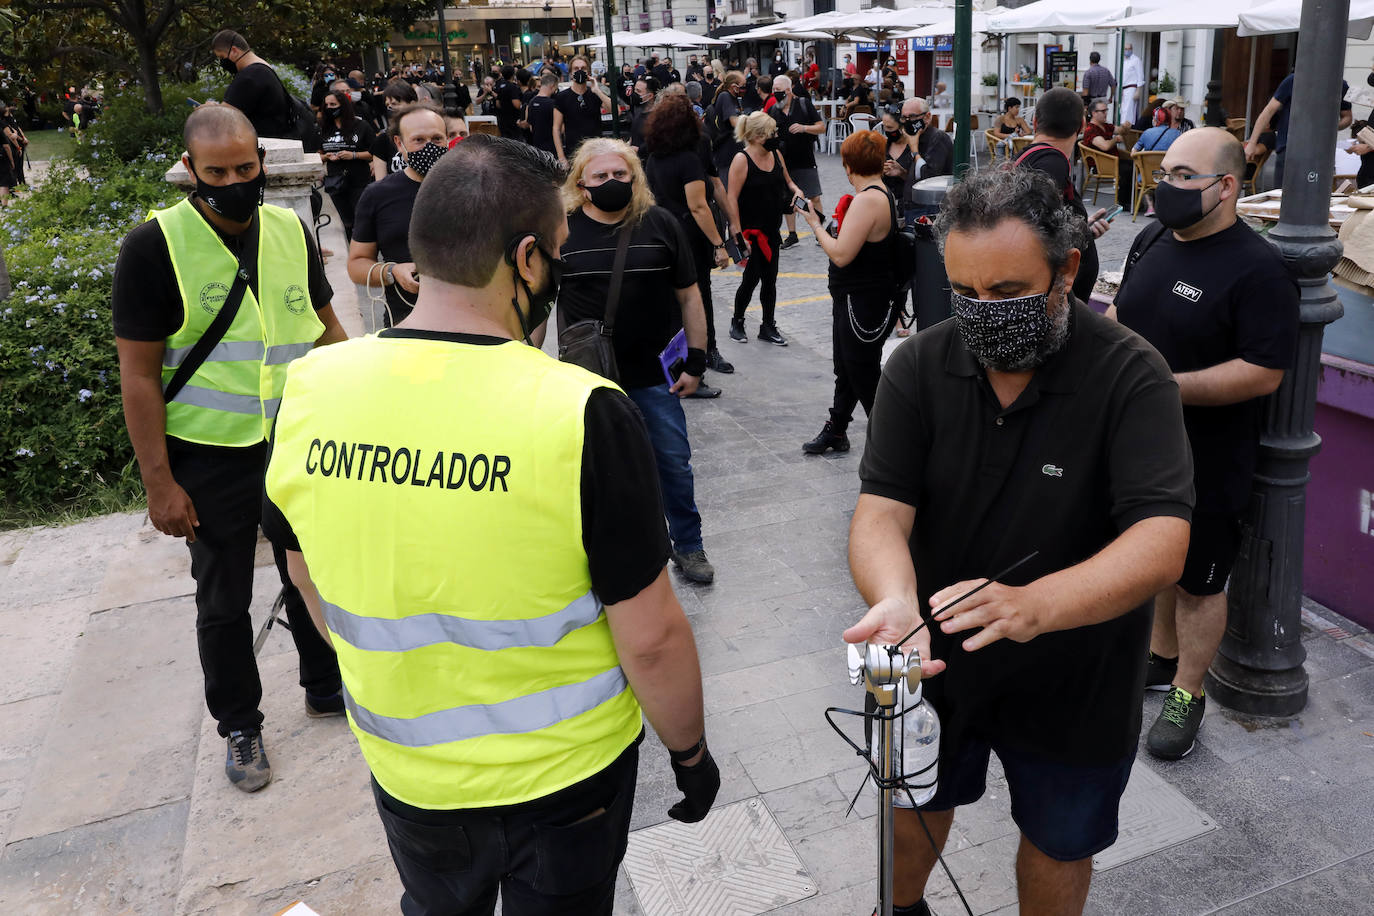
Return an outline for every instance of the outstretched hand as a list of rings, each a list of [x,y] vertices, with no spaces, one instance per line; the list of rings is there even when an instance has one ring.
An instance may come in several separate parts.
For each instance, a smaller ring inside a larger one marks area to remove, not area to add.
[[[872,606],[865,616],[841,635],[847,643],[871,642],[880,645],[894,645],[920,623],[921,618],[915,604],[898,598],[886,598]],[[931,658],[930,638],[928,630],[923,627],[904,644],[904,648],[919,651],[923,678],[933,676],[945,670],[946,665],[944,661]]]

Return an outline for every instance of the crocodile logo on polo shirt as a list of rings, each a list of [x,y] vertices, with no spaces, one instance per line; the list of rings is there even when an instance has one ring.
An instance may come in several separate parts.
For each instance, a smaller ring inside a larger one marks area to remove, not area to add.
[[[1173,287],[1172,292],[1176,295],[1195,303],[1198,302],[1202,294],[1201,290],[1182,281],[1177,281]]]
[[[1042,474],[1052,477],[1062,478],[1063,474],[1063,469],[1052,464],[1044,464],[1041,469]]]

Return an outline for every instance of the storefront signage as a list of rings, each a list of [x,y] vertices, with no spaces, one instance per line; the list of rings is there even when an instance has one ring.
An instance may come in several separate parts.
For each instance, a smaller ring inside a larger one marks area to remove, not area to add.
[[[913,51],[953,51],[953,36],[924,36],[911,39]]]

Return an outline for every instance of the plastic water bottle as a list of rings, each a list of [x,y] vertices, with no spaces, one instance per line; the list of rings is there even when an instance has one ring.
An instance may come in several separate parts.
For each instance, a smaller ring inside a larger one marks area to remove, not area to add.
[[[922,698],[922,686],[918,683],[914,693],[908,693],[904,681],[899,687],[899,695],[906,713],[898,720],[900,725],[902,754],[900,772],[904,776],[911,774],[907,782],[916,806],[924,804],[933,797],[937,789],[936,780],[939,749],[940,723],[935,710]]]

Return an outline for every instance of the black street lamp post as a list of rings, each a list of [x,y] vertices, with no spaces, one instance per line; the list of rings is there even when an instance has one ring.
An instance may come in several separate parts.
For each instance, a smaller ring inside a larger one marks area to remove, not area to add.
[[[1287,150],[1280,220],[1268,235],[1300,286],[1300,330],[1295,363],[1269,401],[1252,495],[1255,518],[1244,530],[1240,555],[1228,587],[1228,627],[1206,681],[1206,691],[1227,707],[1254,715],[1291,716],[1305,707],[1308,686],[1301,635],[1302,568],[1304,552],[1305,494],[1310,459],[1319,451],[1321,440],[1313,428],[1324,326],[1344,313],[1328,277],[1341,255],[1342,245],[1328,223],[1334,159],[1332,145],[1336,129],[1350,0],[1305,0],[1302,7],[1292,110],[1295,116]]]

